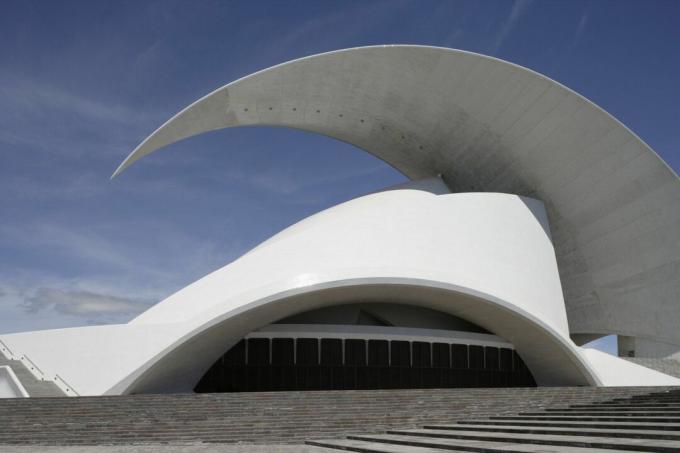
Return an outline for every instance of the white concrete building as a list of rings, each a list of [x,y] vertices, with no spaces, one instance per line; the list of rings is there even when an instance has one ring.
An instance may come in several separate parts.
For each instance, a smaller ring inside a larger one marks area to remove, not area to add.
[[[418,46],[376,46],[325,53],[281,64],[230,83],[185,108],[141,143],[116,170],[114,176],[142,157],[166,145],[210,130],[249,125],[283,126],[319,133],[353,144],[382,159],[412,179],[410,183],[343,203],[296,223],[229,264],[168,297],[127,324],[29,332],[0,336],[0,351],[9,359],[23,359],[39,378],[55,381],[68,395],[87,395],[200,391],[545,385],[680,385],[679,379],[579,345],[598,336],[617,334],[627,355],[672,358],[680,355],[680,186],[677,175],[642,141],[608,113],[571,90],[535,72],[497,59],[458,50]]]

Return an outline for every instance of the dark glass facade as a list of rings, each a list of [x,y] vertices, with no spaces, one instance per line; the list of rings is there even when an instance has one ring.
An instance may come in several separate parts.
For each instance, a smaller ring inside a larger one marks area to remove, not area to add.
[[[460,344],[378,340],[317,338],[253,338],[240,341],[212,365],[195,388],[195,392],[224,392],[298,390],[432,388],[536,386],[535,381],[519,355],[512,349]]]

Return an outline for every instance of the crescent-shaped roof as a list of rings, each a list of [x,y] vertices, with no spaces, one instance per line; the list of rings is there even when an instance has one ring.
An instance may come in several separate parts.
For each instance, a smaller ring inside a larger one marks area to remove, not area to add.
[[[382,159],[412,179],[440,175],[453,192],[483,191],[512,193],[541,199],[548,209],[570,326],[571,333],[615,333],[680,344],[680,186],[677,175],[639,138],[608,113],[575,92],[538,73],[498,59],[459,50],[420,46],[397,45],[355,48],[306,57],[266,69],[226,85],[191,104],[150,135],[121,163],[114,176],[142,157],[166,145],[208,131],[230,127],[254,125],[283,126],[319,133],[350,143]]]

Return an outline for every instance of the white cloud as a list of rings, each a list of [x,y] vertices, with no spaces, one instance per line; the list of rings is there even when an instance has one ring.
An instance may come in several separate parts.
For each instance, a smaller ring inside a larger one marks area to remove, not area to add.
[[[104,265],[117,268],[132,268],[134,264],[124,251],[114,243],[96,234],[81,232],[54,224],[44,223],[39,225],[27,226],[0,226],[0,244],[4,243],[8,246],[12,245],[27,248],[40,249],[47,253],[52,253],[56,250],[67,252],[70,256],[97,266]]]
[[[37,289],[34,293],[25,297],[23,305],[28,312],[33,313],[47,309],[51,309],[62,314],[95,319],[128,316],[141,312],[150,305],[150,301],[80,290],[67,290],[43,287]]]
[[[70,113],[89,120],[96,120],[126,124],[136,124],[142,119],[155,119],[155,115],[140,111],[121,104],[110,103],[87,97],[82,94],[72,92],[57,86],[45,84],[44,82],[11,75],[4,75],[0,80],[0,98],[5,106],[3,110],[22,115],[41,115],[45,112],[51,113],[55,110]]]
[[[572,41],[572,47],[576,46],[580,40],[581,37],[584,32],[587,25],[589,19],[589,15],[587,13],[583,13],[576,27]]]
[[[505,41],[510,34],[521,17],[527,11],[533,0],[515,0],[510,13],[500,28],[490,48],[490,53],[495,54],[499,51]]]

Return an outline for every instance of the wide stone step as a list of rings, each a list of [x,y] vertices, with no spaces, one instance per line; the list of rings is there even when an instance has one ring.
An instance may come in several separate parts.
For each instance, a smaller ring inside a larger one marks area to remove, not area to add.
[[[661,408],[680,409],[680,404],[672,403],[665,404],[659,403],[642,404],[620,403],[595,403],[591,404],[571,404],[569,408],[583,409],[587,409],[612,408],[621,409],[632,408],[630,409],[640,408],[644,409],[649,408]]]
[[[680,412],[674,411],[653,411],[639,410],[631,411],[607,410],[601,411],[581,410],[555,409],[553,410],[545,409],[545,412],[532,411],[524,412],[520,412],[519,415],[556,415],[579,416],[610,416],[633,417],[641,417],[650,416],[655,417],[659,416],[670,417],[680,417]]]
[[[323,440],[307,441],[306,444],[309,445],[334,449],[348,451],[370,453],[440,453],[444,451],[452,451],[450,450],[444,450],[437,448],[419,447],[396,445],[392,445],[379,442],[375,442],[346,439],[335,439],[331,440]]]
[[[493,453],[515,452],[538,453],[612,453],[612,449],[601,449],[570,447],[551,446],[547,451],[543,445],[520,445],[502,442],[476,441],[459,440],[440,444],[440,448],[426,447],[420,447],[409,445],[391,444],[380,441],[375,441],[351,439],[332,439],[330,440],[320,440],[308,441],[307,444],[331,449],[364,453],[438,453],[456,451]],[[390,436],[382,436],[381,439],[390,438]],[[617,450],[622,452],[625,450]]]
[[[619,421],[623,422],[627,421],[646,422],[669,423],[680,423],[680,417],[637,417],[615,416],[556,416],[547,414],[543,416],[538,415],[532,416],[525,415],[513,416],[490,416],[490,420],[542,420],[565,421],[591,421],[595,422],[600,421],[615,422]]]
[[[598,428],[593,428],[585,425],[578,428],[558,427],[539,427],[523,425],[492,425],[465,423],[467,424],[433,425],[425,425],[423,429],[433,429],[461,431],[501,432],[514,433],[543,434],[560,434],[580,436],[601,437],[645,438],[650,439],[680,440],[680,432],[657,430],[612,429]]]
[[[553,427],[594,428],[598,428],[610,430],[622,429],[643,430],[658,430],[680,432],[680,424],[651,422],[653,423],[637,422],[600,422],[578,421],[568,421],[562,422],[556,421],[534,420],[524,420],[520,421],[506,420],[463,420],[456,423],[463,425],[472,424],[496,426],[500,425],[513,426]]]
[[[626,438],[608,438],[552,434],[548,435],[544,434],[485,433],[470,431],[454,431],[419,429],[410,430],[390,430],[388,434],[403,436],[411,436],[430,441],[437,438],[509,442],[523,444],[538,444],[555,446],[626,449],[636,451],[658,452],[677,453],[680,449],[680,441]],[[422,446],[433,446],[428,443]],[[415,442],[415,446],[421,446]]]
[[[591,406],[577,405],[566,408],[545,408],[545,412],[607,412],[614,411],[619,413],[624,412],[651,412],[680,413],[680,406],[674,407],[667,407],[651,406],[647,407],[635,406],[623,406],[619,407],[605,406]]]
[[[382,443],[393,445],[406,446],[413,448],[434,448],[443,451],[460,451],[492,453],[510,452],[541,453],[582,453],[612,453],[612,448],[603,449],[587,447],[552,445],[547,449],[543,444],[524,444],[495,440],[478,440],[435,438],[424,438],[406,435],[385,434],[381,435],[373,435],[349,436],[349,440],[358,440],[367,442]],[[630,450],[618,449],[619,452],[639,451],[641,450]],[[363,450],[369,452],[372,450]]]
[[[515,388],[509,389],[431,389],[419,390],[277,392],[225,394],[136,395],[115,397],[48,398],[0,401],[0,444],[35,445],[77,445],[184,442],[189,443],[299,443],[306,440],[416,428],[428,424],[452,424],[464,420],[477,420],[491,416],[516,416],[517,412],[548,408],[566,408],[573,404],[591,405],[597,401],[607,401],[614,397],[628,397],[649,392],[646,388]],[[646,422],[632,416],[627,422],[663,425],[656,416],[653,422]],[[532,423],[523,419],[521,423]],[[555,423],[575,423],[560,421]]]

